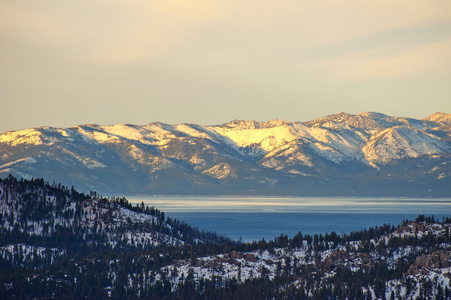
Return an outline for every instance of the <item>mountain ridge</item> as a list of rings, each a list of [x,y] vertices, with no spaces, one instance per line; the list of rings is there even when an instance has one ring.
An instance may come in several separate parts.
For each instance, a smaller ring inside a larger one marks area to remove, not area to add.
[[[413,183],[422,189],[413,189],[421,196],[449,196],[450,192],[445,185],[450,184],[451,128],[451,114],[436,113],[422,120],[400,117],[394,117],[374,112],[366,112],[356,115],[342,112],[306,122],[289,122],[278,119],[265,122],[250,120],[235,120],[219,125],[178,124],[172,125],[159,122],[153,122],[145,125],[119,124],[105,126],[94,124],[80,125],[67,128],[42,127],[3,133],[0,137],[0,176],[5,177],[11,174],[24,178],[41,177],[60,180],[67,185],[76,185],[85,190],[94,189],[104,192],[112,189],[122,194],[236,194],[287,195],[372,195],[363,191],[388,184],[392,190],[399,184],[402,190],[408,190]],[[404,174],[385,174],[387,170],[400,163],[409,165],[409,172],[417,174],[406,181]],[[429,160],[428,169],[417,166],[423,160]],[[390,196],[395,194],[385,191],[379,195]],[[362,184],[360,189],[355,182]]]

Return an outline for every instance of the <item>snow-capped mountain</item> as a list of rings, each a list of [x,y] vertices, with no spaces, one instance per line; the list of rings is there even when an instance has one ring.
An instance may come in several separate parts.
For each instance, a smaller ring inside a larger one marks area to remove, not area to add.
[[[68,185],[76,185],[87,191],[93,189],[103,192],[130,194],[261,194],[325,195],[450,196],[451,114],[437,113],[422,120],[388,116],[380,113],[368,112],[355,115],[343,113],[331,115],[307,122],[290,122],[275,120],[267,122],[245,121],[233,121],[222,125],[206,126],[191,124],[170,125],[156,122],[141,126],[126,124],[108,126],[84,125],[68,128],[43,127],[0,134],[0,173],[4,178],[9,174],[25,177],[43,177],[49,180],[56,180]]]

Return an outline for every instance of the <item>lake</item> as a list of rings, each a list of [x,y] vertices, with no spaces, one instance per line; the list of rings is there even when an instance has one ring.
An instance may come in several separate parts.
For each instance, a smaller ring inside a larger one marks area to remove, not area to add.
[[[165,212],[166,216],[180,220],[200,229],[210,230],[237,240],[241,238],[245,243],[262,239],[271,240],[282,234],[292,237],[300,231],[304,234],[324,233],[334,231],[340,234],[377,226],[387,223],[396,226],[406,219],[414,219],[420,214],[433,215],[440,220],[444,216],[451,217],[451,198],[430,199],[408,198],[330,198],[268,197],[216,197],[154,196],[152,197],[126,197],[132,203],[144,203]]]

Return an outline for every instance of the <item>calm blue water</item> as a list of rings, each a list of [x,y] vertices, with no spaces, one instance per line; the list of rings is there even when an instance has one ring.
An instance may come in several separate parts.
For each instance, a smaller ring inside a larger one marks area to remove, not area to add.
[[[157,208],[165,212],[166,216],[180,220],[200,229],[210,230],[237,240],[241,238],[245,242],[262,239],[271,240],[282,234],[292,237],[300,231],[304,234],[326,233],[334,231],[339,234],[382,225],[386,223],[396,226],[406,219],[415,219],[419,214],[432,215],[440,219],[444,216],[451,216],[451,199],[378,198],[291,198],[269,197],[148,197],[144,198],[136,197],[127,197],[131,203],[144,203]]]

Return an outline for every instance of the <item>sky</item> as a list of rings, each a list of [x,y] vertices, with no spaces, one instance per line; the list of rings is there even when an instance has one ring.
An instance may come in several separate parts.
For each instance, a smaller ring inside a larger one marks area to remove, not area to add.
[[[206,125],[220,124],[236,119],[306,121],[342,111],[353,114],[369,111],[375,111],[394,116],[424,118],[438,111],[451,113],[451,0],[282,0],[278,1],[156,0],[0,0],[0,133],[41,126],[68,127],[83,124],[97,124],[106,125],[127,123],[141,125],[156,121],[172,124],[191,123]]]

